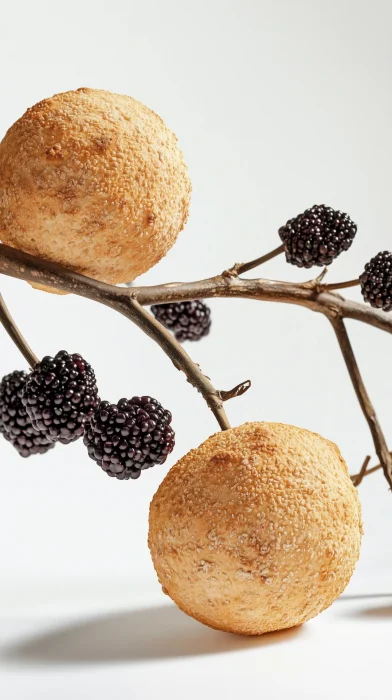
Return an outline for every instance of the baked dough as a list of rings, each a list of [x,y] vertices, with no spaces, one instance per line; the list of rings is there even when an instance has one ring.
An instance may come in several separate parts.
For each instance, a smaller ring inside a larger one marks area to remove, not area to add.
[[[115,284],[130,281],[157,263],[173,245],[188,216],[191,187],[187,169],[175,135],[168,129],[158,115],[131,97],[100,90],[81,88],[43,100],[28,110],[9,130],[0,145],[0,241],[27,252],[64,265],[88,276]]]
[[[255,635],[300,625],[324,610],[342,593],[349,581],[359,556],[362,529],[359,497],[349,477],[346,465],[336,445],[316,434],[296,427],[275,423],[248,423],[239,427],[216,434],[181,459],[169,472],[152,500],[150,511],[149,545],[155,569],[164,590],[185,613],[216,629],[248,635]]]

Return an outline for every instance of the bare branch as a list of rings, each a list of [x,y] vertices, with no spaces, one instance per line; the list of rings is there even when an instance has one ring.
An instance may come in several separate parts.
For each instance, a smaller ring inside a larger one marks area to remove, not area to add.
[[[371,431],[376,450],[389,485],[392,486],[392,459],[372,405],[363,383],[342,318],[352,318],[392,334],[392,316],[366,305],[347,300],[329,290],[332,286],[322,285],[320,277],[308,284],[296,284],[279,281],[260,279],[245,279],[238,277],[238,270],[245,271],[242,265],[233,266],[234,274],[226,273],[199,281],[184,283],[179,282],[153,286],[121,288],[88,278],[55,264],[0,244],[0,273],[85,297],[104,304],[118,311],[132,320],[160,345],[178,368],[182,369],[191,383],[198,388],[214,413],[221,427],[225,429],[230,427],[222,405],[222,394],[216,391],[208,378],[204,376],[169,332],[140,307],[146,305],[215,297],[226,297],[243,298],[299,305],[326,316],[333,325],[359,401]],[[252,262],[252,266],[272,257],[272,253],[278,254],[277,250]],[[248,262],[245,269],[251,269]]]
[[[362,379],[345,325],[342,319],[337,317],[331,317],[330,320],[333,327],[355,391],[364,415],[368,423],[373,439],[374,445],[386,478],[390,487],[392,487],[392,459],[384,436],[373,406]]]
[[[141,307],[137,300],[133,298],[131,289],[117,287],[78,274],[66,269],[61,266],[27,254],[4,245],[0,244],[0,272],[10,276],[34,282],[65,292],[73,293],[103,304],[117,311],[128,318],[159,344],[172,361],[176,368],[184,372],[188,380],[203,396],[223,430],[231,428],[223,407],[222,400],[210,381],[193,362],[184,349],[166,329],[146,311]]]
[[[30,367],[33,368],[39,361],[38,359],[19,330],[6,305],[4,299],[0,292],[0,321],[10,337],[16,346],[25,358]]]
[[[16,278],[41,284],[62,291],[79,295],[109,305],[108,301],[118,295],[122,296],[131,294],[142,306],[180,301],[219,297],[233,297],[299,305],[328,316],[338,315],[342,318],[350,318],[392,333],[392,315],[366,305],[347,300],[336,294],[328,292],[318,292],[313,288],[308,288],[303,285],[271,280],[259,279],[246,280],[219,275],[199,281],[183,283],[179,282],[150,286],[134,286],[129,289],[117,287],[86,277],[58,265],[0,244],[0,273]]]
[[[175,367],[184,372],[189,382],[200,392],[215,416],[222,430],[226,430],[231,427],[225,412],[221,398],[209,379],[201,371],[198,365],[193,362],[182,346],[166,328],[161,324],[136,301],[128,296],[124,298],[117,298],[112,308],[124,315],[134,323],[159,345],[172,361]]]

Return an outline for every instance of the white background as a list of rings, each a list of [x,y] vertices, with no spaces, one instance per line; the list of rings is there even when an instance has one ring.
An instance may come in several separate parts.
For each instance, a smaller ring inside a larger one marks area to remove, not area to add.
[[[193,183],[191,216],[175,247],[159,265],[142,278],[145,283],[194,279],[217,273],[235,262],[258,256],[279,244],[277,229],[290,217],[317,202],[346,210],[359,225],[354,246],[329,269],[330,281],[356,277],[372,254],[392,247],[390,204],[392,142],[391,131],[392,6],[385,0],[198,0],[25,2],[2,4],[0,135],[32,104],[54,93],[85,86],[130,94],[158,112],[179,137]],[[26,283],[2,277],[0,290],[37,355],[53,354],[61,348],[84,355],[95,368],[102,397],[114,401],[123,396],[151,393],[172,411],[177,438],[175,451],[166,464],[142,475],[136,483],[111,481],[88,457],[81,442],[23,461],[4,440],[0,445],[0,584],[1,638],[6,648],[0,685],[7,700],[96,697],[137,698],[213,695],[224,689],[231,698],[260,687],[272,697],[324,698],[345,696],[374,697],[376,673],[385,673],[391,631],[389,599],[342,602],[298,633],[259,642],[241,641],[208,631],[169,607],[133,616],[132,607],[167,604],[155,580],[146,543],[149,500],[174,461],[216,431],[216,424],[201,398],[154,344],[115,312],[76,297],[59,297],[32,290]],[[325,319],[300,308],[241,300],[211,301],[213,325],[209,338],[186,348],[219,388],[229,388],[243,379],[252,378],[252,390],[226,406],[233,426],[249,420],[278,420],[314,430],[338,443],[353,473],[358,470],[366,454],[375,452],[332,332]],[[376,473],[360,487],[366,531],[361,559],[348,594],[392,593],[392,501],[383,477]],[[391,365],[392,338],[380,331],[351,322],[349,329],[361,368],[383,427],[392,444]],[[91,616],[86,628],[52,636],[34,648],[11,661],[10,641],[32,635],[43,625],[61,628],[63,616]],[[26,366],[5,334],[0,334],[0,375]],[[309,279],[309,272],[291,268],[280,257],[261,270],[266,277],[295,280]],[[389,688],[380,686],[377,697],[389,698]],[[99,621],[109,611],[126,610],[122,614]],[[347,290],[350,297],[360,299],[358,290]]]

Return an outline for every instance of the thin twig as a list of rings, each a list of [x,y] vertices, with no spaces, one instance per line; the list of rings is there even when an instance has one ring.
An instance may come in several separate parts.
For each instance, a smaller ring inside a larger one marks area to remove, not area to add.
[[[265,263],[279,255],[284,252],[284,246],[283,244],[266,254],[253,260],[246,263],[237,263],[231,268],[223,274],[225,275],[236,276],[240,275]]]
[[[344,322],[340,317],[331,317],[330,320],[333,327],[355,391],[364,415],[368,423],[373,439],[374,445],[386,478],[390,487],[392,487],[392,459],[383,433],[373,406],[362,379]]]
[[[0,321],[6,331],[16,346],[25,358],[31,368],[33,368],[39,361],[38,359],[19,330],[6,305],[4,299],[0,292]]]
[[[381,464],[379,464],[365,471],[364,477],[365,477],[374,473],[382,469],[383,468]],[[353,480],[354,485],[360,485],[356,482],[359,476],[359,474],[358,474],[356,475],[351,476],[352,482]]]
[[[224,409],[222,400],[210,381],[201,371],[174,337],[133,298],[132,289],[122,288],[107,284],[75,273],[60,266],[29,255],[15,249],[0,244],[0,272],[18,278],[40,283],[48,287],[82,296],[110,307],[127,317],[155,341],[171,359],[176,368],[184,372],[188,380],[203,396],[223,430],[231,428]]]
[[[354,477],[352,477],[352,479],[354,486],[358,487],[366,475],[367,471],[367,468],[372,457],[368,455],[365,459],[362,465],[360,472]]]
[[[357,278],[358,279],[349,280],[344,282],[336,283],[332,283],[323,285],[322,289],[326,291],[330,291],[335,290],[349,288],[357,286],[360,284],[360,280]]]

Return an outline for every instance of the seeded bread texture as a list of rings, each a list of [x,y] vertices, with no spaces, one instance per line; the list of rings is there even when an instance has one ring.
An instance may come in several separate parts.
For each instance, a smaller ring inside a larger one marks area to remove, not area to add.
[[[113,283],[130,281],[157,263],[173,245],[188,216],[191,187],[187,169],[175,135],[168,129],[158,115],[131,97],[93,89],[81,88],[43,100],[28,110],[8,131],[0,145],[0,240],[8,245],[61,264],[88,276]]]
[[[246,635],[255,635],[300,625],[330,606],[348,584],[359,556],[362,529],[360,504],[343,459],[335,444],[309,431],[277,423],[249,423],[216,434],[181,459],[169,472],[152,500],[150,511],[149,545],[155,569],[163,589],[185,613],[214,628]]]

